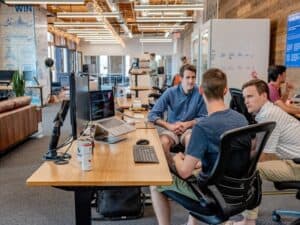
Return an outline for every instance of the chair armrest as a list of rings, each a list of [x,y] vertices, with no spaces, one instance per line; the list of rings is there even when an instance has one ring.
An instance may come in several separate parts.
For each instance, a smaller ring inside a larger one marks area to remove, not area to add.
[[[158,99],[161,95],[162,94],[152,93],[148,95],[148,97],[152,97]]]
[[[173,164],[170,168],[171,173],[175,175],[181,179],[187,182],[187,183],[191,188],[196,196],[198,197],[200,205],[204,207],[211,207],[215,206],[216,203],[214,199],[211,197],[205,194],[200,188],[198,184],[197,177],[193,175],[185,179],[181,178],[177,172],[176,169],[175,165]]]
[[[299,164],[300,164],[300,158],[296,158],[292,159],[294,163]]]

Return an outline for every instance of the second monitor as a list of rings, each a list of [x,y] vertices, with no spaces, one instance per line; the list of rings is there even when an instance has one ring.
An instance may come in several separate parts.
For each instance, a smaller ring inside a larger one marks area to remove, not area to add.
[[[114,99],[112,90],[102,90],[100,91],[90,91],[89,96],[90,94],[90,117],[92,121],[97,120],[98,120],[114,116]]]

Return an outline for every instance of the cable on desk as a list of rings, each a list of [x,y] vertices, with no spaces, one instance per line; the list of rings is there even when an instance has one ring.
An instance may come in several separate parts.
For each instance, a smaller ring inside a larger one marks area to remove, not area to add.
[[[71,157],[71,155],[67,153],[71,147],[74,140],[71,136],[71,139],[69,136],[69,139],[62,144],[55,149],[57,150],[68,145],[69,145],[66,150],[59,155],[57,159],[53,162],[58,165],[63,165],[68,163]]]

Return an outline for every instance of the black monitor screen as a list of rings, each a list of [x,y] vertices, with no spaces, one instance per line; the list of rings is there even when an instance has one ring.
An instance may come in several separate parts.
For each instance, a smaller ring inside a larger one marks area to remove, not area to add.
[[[4,80],[11,81],[13,76],[14,72],[17,72],[13,70],[0,70],[0,80]]]
[[[158,67],[157,72],[159,74],[164,74],[164,67]]]
[[[114,116],[115,115],[114,108],[114,100],[113,91],[111,90],[103,90],[99,91],[91,91],[90,94],[90,108],[91,114],[90,116],[91,120],[98,120]]]
[[[89,121],[89,109],[88,105],[89,99],[89,76],[87,75],[76,75],[75,77],[76,97],[76,114],[77,132],[77,136],[78,136],[83,132],[87,125]]]

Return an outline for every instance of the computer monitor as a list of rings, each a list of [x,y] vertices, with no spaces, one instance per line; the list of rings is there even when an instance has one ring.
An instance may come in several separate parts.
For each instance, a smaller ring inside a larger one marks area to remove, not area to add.
[[[163,67],[158,67],[157,69],[157,73],[160,75],[164,74],[164,67],[162,66]]]
[[[90,119],[93,120],[98,120],[114,116],[115,115],[114,100],[113,90],[100,90],[98,91],[92,91],[89,93],[90,105]]]
[[[74,139],[77,139],[83,132],[86,128],[90,119],[89,106],[88,107],[89,101],[89,76],[86,74],[77,74],[71,73],[70,78],[70,102],[71,100],[70,109],[70,113],[72,128],[72,134]]]
[[[0,70],[0,82],[3,81],[7,82],[5,83],[10,83],[12,79],[13,75],[16,71],[14,70]]]

